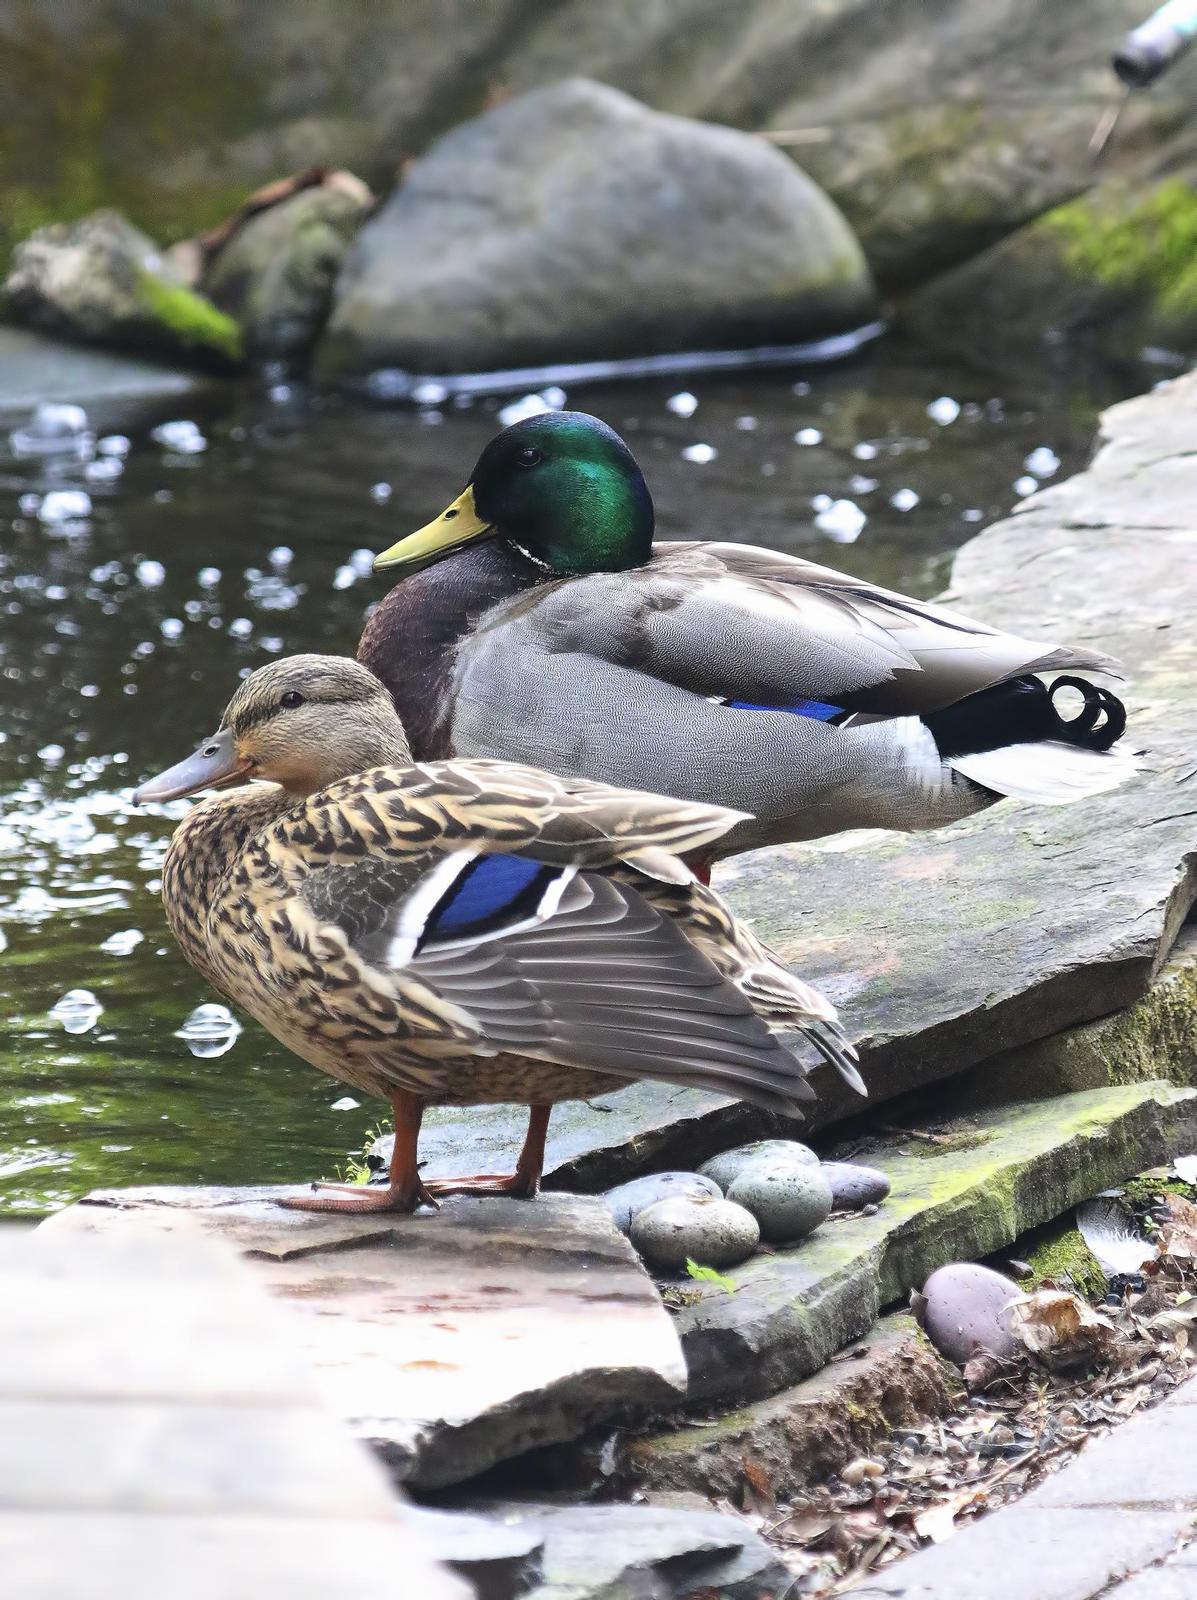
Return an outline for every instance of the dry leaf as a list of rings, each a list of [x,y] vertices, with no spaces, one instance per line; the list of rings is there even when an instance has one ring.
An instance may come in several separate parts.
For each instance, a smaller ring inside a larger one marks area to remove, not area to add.
[[[1160,1253],[1174,1258],[1197,1258],[1197,1206],[1183,1197],[1175,1194],[1167,1194],[1165,1198],[1168,1217],[1161,1230],[1159,1244]]]
[[[743,1509],[751,1513],[760,1514],[771,1512],[775,1507],[775,1498],[771,1481],[767,1473],[760,1464],[748,1457],[741,1457],[741,1465],[744,1481],[742,1488]]]
[[[985,1499],[984,1488],[977,1487],[968,1489],[944,1501],[929,1507],[913,1516],[913,1526],[916,1533],[934,1543],[943,1542],[955,1532],[955,1518],[964,1510]]]
[[[1011,1331],[1023,1342],[1027,1349],[1051,1371],[1070,1371],[1109,1359],[1118,1339],[1113,1326],[1077,1296],[1062,1290],[1040,1290],[1013,1303],[1010,1312]]]

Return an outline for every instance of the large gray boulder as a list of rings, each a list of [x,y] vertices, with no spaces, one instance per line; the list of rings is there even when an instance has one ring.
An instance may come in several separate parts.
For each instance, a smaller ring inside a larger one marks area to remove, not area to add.
[[[854,236],[832,202],[784,156],[762,140],[733,130],[657,113],[612,88],[575,78],[525,95],[462,126],[435,145],[352,246],[336,288],[334,310],[317,358],[325,375],[361,374],[385,366],[421,371],[464,371],[703,348],[782,344],[857,325],[874,315],[869,273]]]
[[[23,137],[0,148],[0,185],[54,206],[56,173],[67,196],[84,186],[102,202],[144,207],[144,219],[194,233],[213,225],[244,192],[308,165],[350,166],[378,188],[390,184],[399,165],[495,98],[553,83],[579,67],[659,110],[789,136],[787,147],[842,209],[861,239],[877,280],[887,288],[910,286],[969,257],[1044,210],[1122,170],[1134,170],[1185,129],[1197,89],[1197,53],[1131,100],[1103,165],[1090,163],[1085,150],[1097,117],[1117,88],[1108,62],[1121,37],[1152,8],[1142,0],[935,0],[934,6],[845,0],[744,0],[720,7],[707,0],[552,0],[375,0],[355,7],[338,0],[266,5],[259,0],[190,0],[182,33],[178,9],[155,0],[0,0],[0,124],[21,128]],[[82,93],[106,108],[83,138],[62,105]]]
[[[248,355],[260,360],[272,359],[301,365],[321,331],[331,299],[333,284],[351,240],[373,203],[368,187],[348,172],[335,172],[319,183],[252,215],[218,252],[202,279],[203,290],[217,306],[237,318],[243,327]]]
[[[42,226],[16,248],[4,288],[5,307],[12,318],[38,330],[85,342],[207,367],[228,368],[238,364],[243,347],[238,323],[180,282],[151,239],[113,210],[100,210],[76,222]]]

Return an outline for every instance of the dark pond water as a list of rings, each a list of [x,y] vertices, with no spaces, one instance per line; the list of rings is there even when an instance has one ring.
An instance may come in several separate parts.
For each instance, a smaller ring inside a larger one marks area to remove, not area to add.
[[[240,673],[283,651],[353,651],[366,609],[383,592],[368,557],[445,506],[497,424],[498,400],[417,411],[364,410],[282,389],[93,408],[86,423],[99,442],[48,457],[2,442],[25,418],[5,418],[0,448],[0,1211],[46,1211],[97,1185],[167,1182],[291,1181],[332,1174],[380,1112],[289,1056],[252,1022],[198,1009],[220,1004],[170,944],[157,895],[159,867],[178,806],[135,812],[127,798],[136,781],[188,751],[213,726]],[[600,413],[630,439],[655,493],[662,536],[728,537],[789,548],[925,595],[943,584],[951,551],[1035,485],[1085,463],[1099,406],[1152,382],[1152,370],[1065,382],[1029,373],[1017,383],[938,363],[892,344],[839,370],[647,382],[570,393],[569,404]]]

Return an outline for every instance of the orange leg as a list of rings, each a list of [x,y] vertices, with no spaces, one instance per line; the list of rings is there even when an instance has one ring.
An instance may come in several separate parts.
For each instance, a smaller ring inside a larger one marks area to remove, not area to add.
[[[534,1198],[539,1190],[545,1156],[545,1144],[551,1109],[549,1105],[532,1105],[529,1109],[528,1131],[514,1173],[504,1175],[486,1174],[429,1180],[425,1188],[432,1195],[501,1193],[520,1198]]]
[[[713,863],[710,858],[697,858],[693,856],[686,859],[686,863],[692,871],[697,881],[705,887],[710,887]]]
[[[387,1187],[343,1184],[312,1184],[310,1194],[284,1197],[279,1203],[287,1208],[306,1211],[347,1214],[369,1214],[392,1211],[410,1213],[422,1204],[436,1205],[433,1195],[420,1179],[418,1169],[418,1141],[424,1106],[422,1098],[406,1091],[397,1091],[390,1097],[396,1127]]]

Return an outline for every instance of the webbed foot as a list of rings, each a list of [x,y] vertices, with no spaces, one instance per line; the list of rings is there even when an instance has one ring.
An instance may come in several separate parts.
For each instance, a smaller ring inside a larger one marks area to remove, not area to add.
[[[509,1196],[526,1199],[533,1199],[539,1192],[539,1174],[522,1173],[518,1170],[510,1174],[483,1174],[428,1180],[423,1185],[431,1196],[504,1194]]]
[[[433,1195],[418,1179],[414,1189],[409,1184],[402,1187],[329,1183],[313,1183],[309,1193],[282,1197],[279,1202],[284,1208],[310,1212],[356,1215],[392,1212],[406,1214],[414,1212],[421,1204],[436,1208],[437,1202]]]

